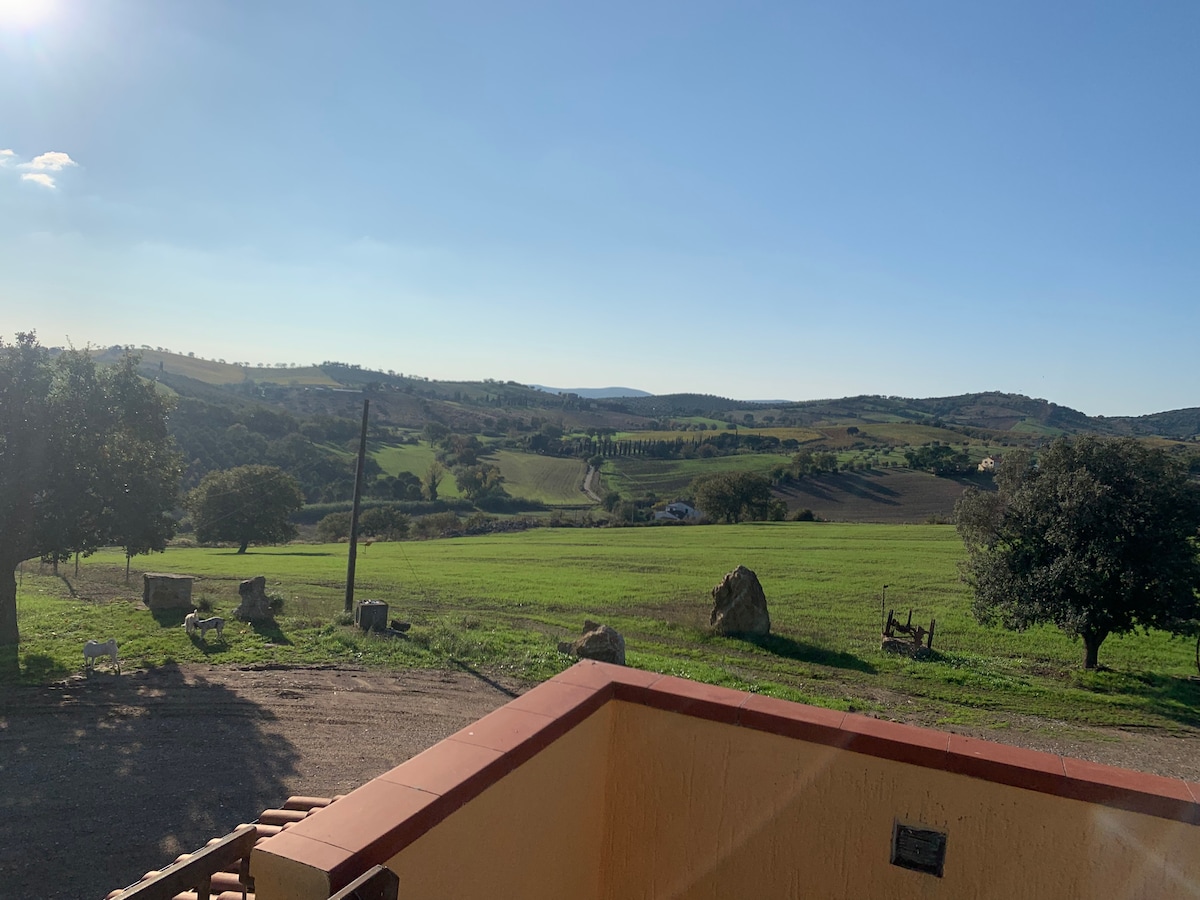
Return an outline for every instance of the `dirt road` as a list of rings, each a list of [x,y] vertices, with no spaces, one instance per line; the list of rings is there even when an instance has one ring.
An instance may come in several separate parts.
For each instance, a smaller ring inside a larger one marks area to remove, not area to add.
[[[511,699],[520,688],[468,672],[369,672],[349,670],[298,669],[250,671],[199,666],[182,666],[116,676],[105,672],[43,688],[6,689],[0,703],[0,897],[99,898],[242,824],[294,794],[330,796],[352,790]]]

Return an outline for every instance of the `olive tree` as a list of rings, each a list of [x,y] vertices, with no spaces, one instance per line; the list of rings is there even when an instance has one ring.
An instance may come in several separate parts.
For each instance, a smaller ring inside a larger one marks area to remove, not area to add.
[[[70,349],[54,354],[39,344],[33,333],[21,333],[12,345],[0,341],[0,647],[10,648],[3,661],[11,670],[20,636],[17,623],[15,570],[19,563],[33,557],[58,560],[108,544],[124,545],[129,555],[162,548],[174,525],[167,514],[176,503],[180,467],[165,427],[170,405],[154,386],[137,374],[137,358],[127,357],[114,367],[98,367],[87,351]]]
[[[968,489],[956,507],[957,529],[966,546],[965,576],[974,589],[973,612],[978,620],[1018,630],[1048,622],[1083,640],[1085,668],[1097,667],[1099,647],[1108,636],[1151,627],[1182,634],[1194,628],[1200,587],[1200,486],[1165,452],[1133,439],[1105,439],[1089,436],[1058,440],[1035,460],[1026,450],[1006,454],[997,476],[996,492]]]

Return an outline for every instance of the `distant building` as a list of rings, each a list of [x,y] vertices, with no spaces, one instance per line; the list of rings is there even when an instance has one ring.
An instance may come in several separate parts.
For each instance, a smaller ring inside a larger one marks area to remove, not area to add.
[[[996,459],[990,455],[981,460],[978,467],[978,472],[985,472],[994,473],[996,466]]]
[[[701,519],[701,513],[687,503],[677,501],[669,504],[664,510],[655,512],[654,515],[655,520],[690,521]]]

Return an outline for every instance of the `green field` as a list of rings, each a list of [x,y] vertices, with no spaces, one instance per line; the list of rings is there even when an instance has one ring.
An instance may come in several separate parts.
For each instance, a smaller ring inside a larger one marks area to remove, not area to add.
[[[591,502],[580,489],[587,466],[579,459],[554,457],[508,450],[499,450],[484,456],[483,461],[497,465],[504,478],[504,488],[513,497],[543,503],[550,506],[577,505]],[[387,475],[394,475],[406,470],[422,478],[436,458],[434,449],[427,443],[416,444],[384,445],[372,451],[373,457]],[[444,498],[461,497],[452,474],[448,471],[439,488],[439,495]]]
[[[261,573],[284,603],[277,627],[257,628],[231,621],[225,643],[190,641],[179,627],[182,615],[139,611],[140,579],[103,603],[83,600],[119,573],[123,558],[116,550],[85,560],[79,578],[56,579],[29,567],[19,585],[22,666],[29,680],[48,680],[80,669],[79,648],[86,637],[117,637],[127,666],[203,660],[224,664],[337,662],[385,666],[442,666],[455,663],[534,680],[548,677],[571,663],[554,646],[577,633],[586,617],[606,622],[625,634],[630,665],[837,708],[866,710],[933,723],[1003,727],[1031,715],[1077,724],[1186,729],[1200,725],[1200,686],[1190,680],[1193,644],[1159,634],[1112,637],[1102,646],[1100,671],[1081,670],[1081,648],[1054,629],[1040,628],[1021,634],[981,628],[969,615],[967,589],[956,575],[962,548],[952,527],[773,523],[722,527],[599,529],[542,529],[516,534],[422,542],[378,543],[358,553],[358,597],[388,600],[392,616],[413,622],[408,638],[365,636],[335,621],[344,600],[345,545],[291,545],[238,555],[229,550],[174,549],[145,563],[149,569],[197,575],[195,597],[226,616],[237,604],[236,582]],[[738,563],[757,571],[770,605],[774,633],[762,642],[722,638],[707,633],[711,588]],[[925,624],[937,618],[934,659],[920,663],[885,655],[878,647],[882,586],[888,583],[887,605]],[[82,599],[66,597],[68,580]]]
[[[498,466],[504,478],[504,487],[508,493],[517,498],[539,502],[552,506],[588,504],[594,503],[581,490],[587,464],[578,459],[547,456],[507,450],[498,450],[486,458]]]
[[[778,454],[738,454],[731,456],[675,460],[659,460],[642,457],[615,457],[606,459],[602,470],[606,486],[628,497],[648,492],[664,498],[670,498],[685,493],[695,477],[726,471],[749,472],[767,475],[774,467],[791,463],[791,456]]]

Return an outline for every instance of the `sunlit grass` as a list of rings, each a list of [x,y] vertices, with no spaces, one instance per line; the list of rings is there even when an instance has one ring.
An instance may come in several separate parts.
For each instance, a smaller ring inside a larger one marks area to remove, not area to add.
[[[789,698],[889,714],[898,701],[906,713],[934,722],[1004,723],[1013,715],[1038,715],[1074,723],[1178,728],[1200,726],[1200,687],[1191,681],[1193,645],[1158,633],[1109,638],[1101,649],[1102,672],[1081,670],[1082,648],[1051,627],[1019,633],[978,626],[969,612],[969,589],[957,577],[962,546],[952,527],[766,523],[736,526],[605,529],[540,529],[523,533],[420,542],[376,543],[358,553],[356,597],[388,601],[391,616],[413,623],[405,638],[377,637],[334,623],[344,604],[346,545],[301,545],[258,549],[244,555],[221,549],[173,549],[148,561],[147,568],[196,576],[195,596],[226,617],[238,605],[237,582],[259,574],[285,602],[275,630],[230,622],[223,646],[186,639],[179,615],[155,617],[137,607],[140,581],[120,600],[98,604],[64,598],[62,580],[26,574],[20,590],[21,651],[27,676],[37,681],[80,669],[83,639],[117,637],[128,665],[156,665],[169,661],[313,663],[328,661],[376,666],[439,666],[455,661],[532,680],[548,677],[571,663],[555,645],[578,634],[585,618],[606,622],[625,634],[630,665]],[[755,642],[718,637],[707,630],[713,586],[739,563],[756,571],[767,596],[773,625],[771,638]],[[888,607],[925,625],[937,619],[933,660],[917,662],[880,653],[880,622]],[[104,552],[84,561],[83,573],[119,572],[120,552]]]

